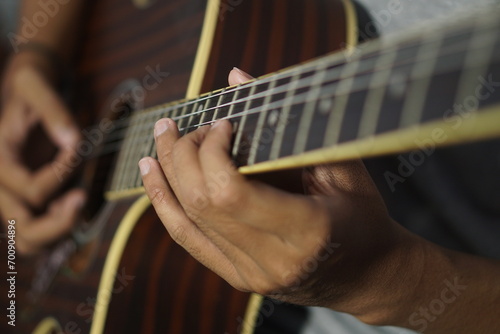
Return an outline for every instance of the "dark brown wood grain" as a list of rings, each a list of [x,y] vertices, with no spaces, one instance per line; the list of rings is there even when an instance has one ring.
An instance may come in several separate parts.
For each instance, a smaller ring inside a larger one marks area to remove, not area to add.
[[[132,78],[138,81],[144,92],[140,105],[146,107],[182,98],[186,91],[201,31],[206,1],[196,0],[158,0],[150,7],[144,10],[136,9],[129,0],[105,0],[92,2],[81,43],[80,62],[77,79],[77,108],[80,113],[94,113],[94,120],[113,114],[114,102],[121,97],[112,95],[119,84]],[[106,333],[237,333],[250,295],[236,291],[220,278],[197,262],[169,237],[154,211],[151,207],[134,228],[117,271],[133,278],[116,281],[106,324]],[[226,86],[228,72],[234,65],[257,76],[321,55],[338,48],[345,36],[345,20],[341,1],[314,0],[244,0],[220,17],[203,86],[204,92]],[[50,315],[58,319],[67,333],[87,333],[90,329],[93,306],[107,251],[123,216],[135,199],[129,198],[109,205],[115,207],[102,232],[92,243],[82,247],[78,268],[86,268],[78,273],[71,273],[70,267],[61,270],[48,293],[32,305],[28,295],[37,259],[25,260],[20,266],[18,278],[18,321],[15,333],[29,333],[40,320]],[[147,89],[143,84],[144,77],[148,75],[148,67],[170,73],[153,89]],[[0,327],[2,334],[10,329]]]
[[[257,77],[339,49],[345,40],[346,26],[342,1],[321,0],[317,1],[289,0],[254,0],[250,1],[246,0],[234,7],[233,11],[227,11],[219,22],[214,39],[214,45],[209,59],[209,63],[203,84],[202,91],[207,91],[228,86],[227,77],[230,70],[235,66]]]

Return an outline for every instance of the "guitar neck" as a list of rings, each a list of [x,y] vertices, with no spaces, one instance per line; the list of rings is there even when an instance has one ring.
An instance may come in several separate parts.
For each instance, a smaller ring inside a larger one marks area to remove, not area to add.
[[[225,88],[194,99],[137,112],[131,117],[122,146],[111,188],[113,192],[126,191],[142,186],[136,162],[143,156],[157,156],[151,127],[162,117],[174,118],[183,135],[223,117],[233,122],[234,142],[231,154],[243,172],[255,172],[314,164],[402,151],[419,147],[419,143],[430,138],[437,144],[447,144],[495,136],[500,133],[500,115],[496,107],[500,102],[499,85],[500,66],[499,15],[498,9],[487,15],[480,15],[436,32],[422,31],[388,42],[374,41],[346,51],[329,55],[240,86]]]

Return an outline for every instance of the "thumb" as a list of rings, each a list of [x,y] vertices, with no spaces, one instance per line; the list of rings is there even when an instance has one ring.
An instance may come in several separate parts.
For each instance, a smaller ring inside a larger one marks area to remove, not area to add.
[[[230,72],[228,77],[229,85],[236,85],[244,83],[249,81],[253,79],[253,77],[245,72],[241,70],[236,67],[234,67]]]
[[[78,215],[85,201],[85,193],[81,190],[72,190],[51,204],[47,213],[33,221],[24,227],[22,236],[27,250],[25,253],[33,253],[48,244],[55,241],[70,231],[73,226]]]
[[[310,167],[306,169],[303,175],[303,183],[308,193],[315,195],[321,195],[334,196],[340,192],[358,196],[363,196],[378,194],[378,191],[363,163],[360,159]]]
[[[80,139],[80,133],[78,128],[66,107],[60,98],[47,82],[35,70],[29,69],[25,69],[19,74],[17,83],[21,85],[20,89],[22,90],[29,108],[36,113],[41,121],[44,128],[49,136],[58,147],[63,148],[69,147],[74,149]]]

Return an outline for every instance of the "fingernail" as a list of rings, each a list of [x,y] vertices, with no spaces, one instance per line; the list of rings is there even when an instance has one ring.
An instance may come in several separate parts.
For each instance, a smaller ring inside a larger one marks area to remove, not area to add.
[[[149,173],[150,169],[150,161],[149,163],[148,159],[141,159],[139,162],[139,166],[141,174],[141,175],[145,175]]]
[[[210,130],[213,130],[219,126],[223,121],[224,120],[218,120],[214,122],[211,127]]]
[[[233,70],[237,71],[238,74],[246,81],[253,79],[253,77],[247,73],[236,67],[233,67]]]
[[[164,119],[160,119],[160,120],[156,122],[154,129],[154,133],[155,137],[158,137],[168,129],[168,121]]]

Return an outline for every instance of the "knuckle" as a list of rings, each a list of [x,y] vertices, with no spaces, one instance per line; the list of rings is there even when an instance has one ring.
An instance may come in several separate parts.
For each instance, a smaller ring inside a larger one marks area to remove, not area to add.
[[[170,163],[173,157],[172,155],[172,151],[168,149],[159,149],[161,150],[157,150],[158,155],[158,159],[160,163],[162,166]]]
[[[249,293],[252,292],[251,288],[240,280],[236,279],[232,279],[228,280],[228,282],[233,288],[241,292]]]
[[[278,288],[274,283],[269,281],[269,279],[259,276],[261,275],[257,275],[252,278],[252,282],[248,285],[250,285],[251,292],[252,291],[258,294],[266,296],[275,294]]]
[[[41,207],[44,203],[45,201],[45,197],[43,192],[37,187],[28,188],[30,189],[30,192],[26,195],[28,203],[36,208],[37,208]]]
[[[166,200],[166,192],[165,190],[158,187],[155,187],[149,190],[149,197],[151,201],[154,206],[164,204]]]
[[[186,137],[181,137],[181,138],[174,142],[172,145],[173,158],[177,158],[180,153],[184,152],[187,144],[186,139]]]
[[[187,238],[187,234],[185,231],[184,227],[180,226],[178,226],[171,231],[169,231],[170,235],[174,241],[178,244],[182,246],[185,245]]]
[[[197,204],[195,204],[190,203],[184,207],[184,210],[187,217],[192,221],[196,222],[200,222],[200,216],[203,216],[200,214],[202,211],[204,209]]]
[[[244,192],[236,187],[232,187],[230,184],[219,188],[214,191],[208,191],[213,193],[211,197],[210,195],[212,205],[216,208],[221,209],[228,210],[232,210],[237,207],[242,203],[245,203],[245,196]]]

